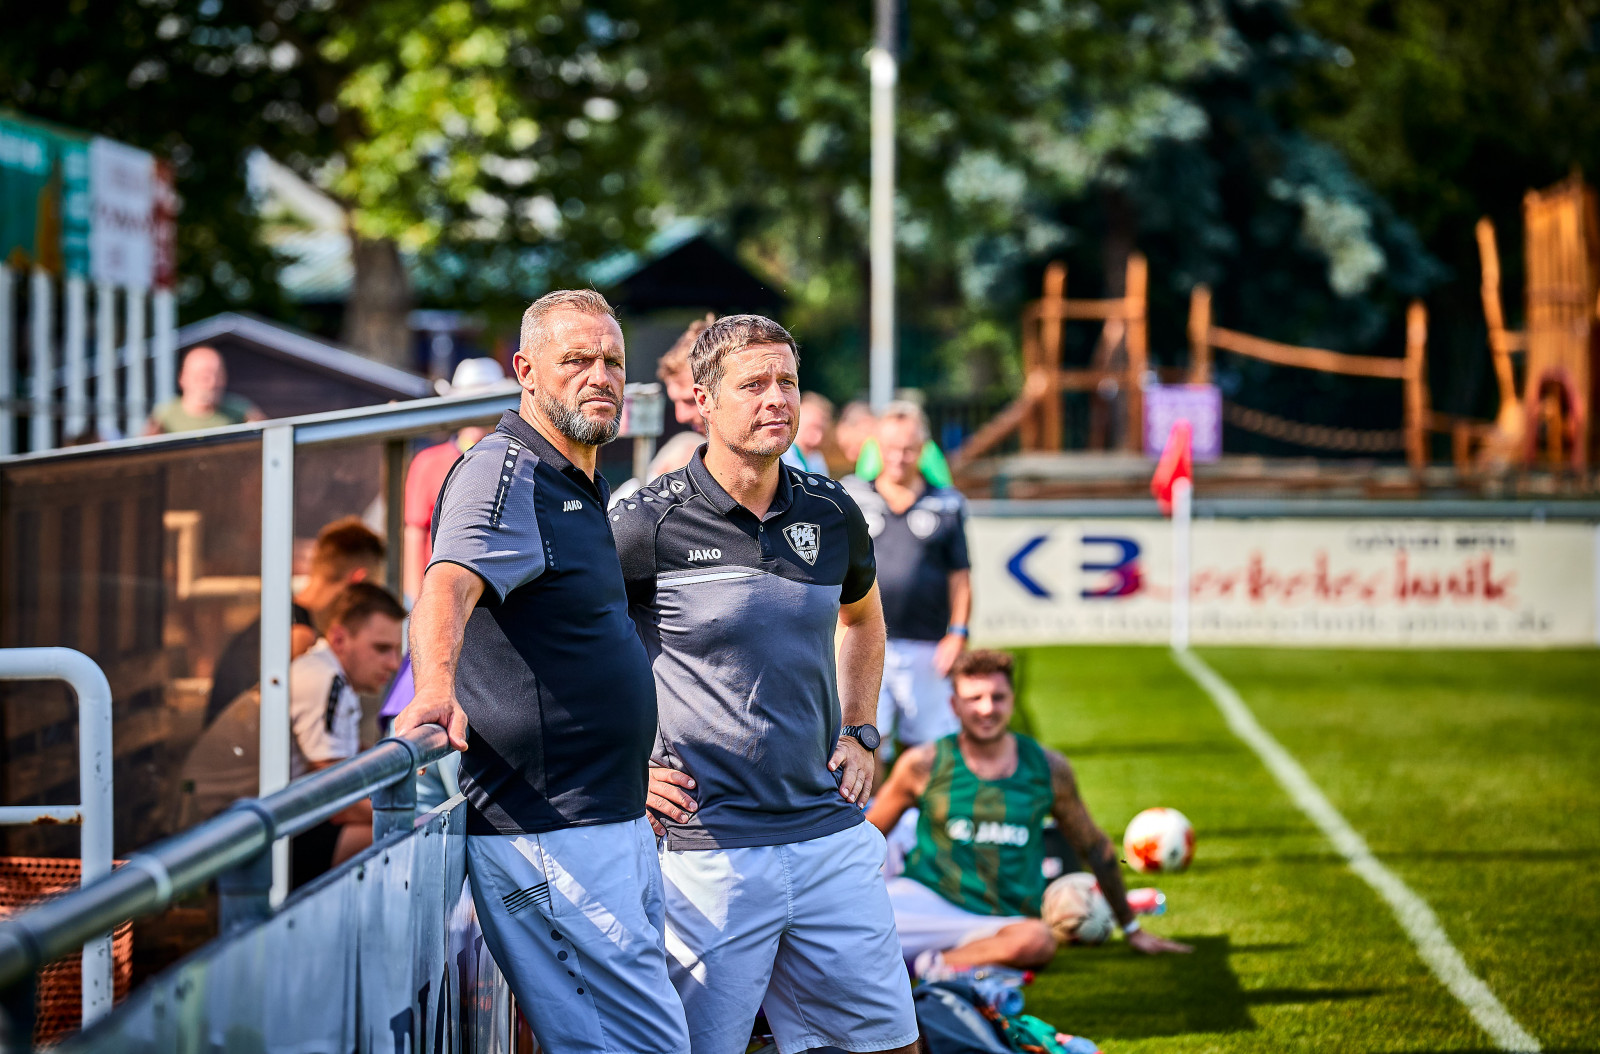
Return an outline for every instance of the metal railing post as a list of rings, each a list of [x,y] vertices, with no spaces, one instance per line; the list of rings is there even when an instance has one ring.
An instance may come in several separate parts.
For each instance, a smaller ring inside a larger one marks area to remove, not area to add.
[[[68,648],[0,649],[0,680],[61,680],[70,685],[77,697],[79,717],[79,804],[75,808],[81,817],[81,886],[87,886],[111,874],[113,850],[112,731],[112,695],[104,672],[87,655]],[[112,935],[109,929],[89,936],[82,946],[82,1012],[85,1025],[109,1012],[113,1001]],[[0,810],[0,823],[28,823],[42,814],[59,818],[59,807],[8,807]]]
[[[400,779],[376,791],[371,797],[373,812],[373,842],[377,843],[392,833],[409,831],[414,826],[417,806],[416,781],[416,770],[421,767],[420,753],[414,744],[403,738],[392,737],[381,742],[401,744],[411,755],[410,778]]]
[[[259,794],[264,797],[287,786],[290,776],[290,744],[289,673],[291,649],[292,562],[294,497],[294,426],[276,423],[262,429],[261,624],[259,746]],[[272,849],[272,904],[280,904],[288,892],[289,843],[279,841]]]
[[[218,875],[219,911],[219,933],[223,934],[268,918],[272,915],[271,895],[273,882],[273,855],[270,849],[265,849],[251,859]]]

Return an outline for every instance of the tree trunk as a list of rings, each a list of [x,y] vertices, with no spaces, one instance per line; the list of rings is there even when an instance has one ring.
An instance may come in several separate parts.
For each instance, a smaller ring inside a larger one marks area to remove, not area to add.
[[[369,240],[352,234],[352,259],[354,271],[350,297],[346,306],[342,339],[353,350],[376,361],[408,370],[415,370],[413,342],[407,319],[411,306],[411,294],[408,278],[396,243],[389,239]]]

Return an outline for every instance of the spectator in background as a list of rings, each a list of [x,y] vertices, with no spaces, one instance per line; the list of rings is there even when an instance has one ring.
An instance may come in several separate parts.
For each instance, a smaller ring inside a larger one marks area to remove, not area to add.
[[[353,756],[360,751],[361,695],[380,694],[398,669],[401,658],[401,625],[407,614],[397,599],[380,586],[360,581],[345,588],[333,600],[326,613],[327,636],[293,663],[290,670],[291,780],[296,780]],[[296,888],[354,855],[371,842],[373,816],[370,800],[364,799],[292,839],[292,881]]]
[[[329,523],[319,532],[311,557],[308,581],[292,600],[291,659],[297,659],[312,647],[319,635],[316,621],[337,595],[347,586],[379,577],[387,549],[383,540],[354,515]],[[238,695],[259,682],[261,625],[259,617],[230,640],[214,666],[212,691],[208,700],[205,722],[209,726]]]
[[[822,449],[833,426],[833,405],[825,396],[815,392],[807,392],[801,396],[798,426],[794,443],[783,456],[782,462],[801,471],[823,476],[831,475]]]
[[[716,317],[709,311],[703,319],[692,322],[682,335],[659,359],[657,365],[657,377],[663,383],[665,395],[672,405],[677,424],[689,426],[698,434],[704,434],[705,426],[694,395],[694,383],[689,363],[689,355],[699,335]],[[674,469],[688,463],[686,458],[682,463],[675,465]]]
[[[918,453],[917,469],[929,485],[936,487],[950,487],[954,486],[953,475],[941,450],[929,434]],[[854,464],[854,474],[864,480],[870,482],[876,479],[883,468],[884,461],[879,441],[875,436],[864,440]]]
[[[888,636],[876,723],[883,741],[878,754],[885,763],[893,756],[893,742],[917,746],[955,732],[959,724],[950,706],[949,671],[966,646],[972,595],[970,569],[965,534],[966,505],[963,496],[953,488],[931,484],[918,467],[927,437],[926,419],[915,403],[889,403],[879,421],[877,442],[882,454],[882,470],[871,483],[857,476],[845,479],[845,488],[860,507],[872,536]]]
[[[145,435],[183,432],[265,420],[267,416],[249,400],[227,392],[228,372],[221,356],[213,347],[201,345],[190,349],[183,359],[177,382],[181,394],[155,408],[146,425]]]
[[[848,466],[855,466],[867,442],[875,437],[877,428],[877,418],[866,401],[856,400],[846,404],[840,412],[835,430],[835,438],[841,454]]]
[[[417,597],[423,571],[431,556],[430,526],[436,500],[445,478],[460,456],[491,431],[488,427],[470,426],[459,429],[450,440],[422,450],[413,457],[407,473],[403,503],[403,548],[402,590],[405,596]],[[484,357],[467,358],[458,364],[448,385],[444,385],[441,394],[450,395],[480,394],[504,386],[510,390],[503,368],[496,360]]]
[[[403,609],[389,591],[361,581],[341,589],[326,609],[327,637],[295,660],[290,669],[291,779],[298,779],[356,754],[360,749],[361,695],[380,693],[399,667]],[[260,686],[254,685],[237,695],[195,743],[183,767],[184,799],[180,823],[186,826],[217,814],[238,798],[257,793],[260,734]],[[293,885],[300,886],[370,844],[372,812],[370,802],[362,800],[293,839],[292,864]]]
[[[665,396],[671,404],[676,423],[690,427],[691,431],[677,433],[669,437],[657,451],[647,467],[645,479],[631,478],[613,490],[608,508],[612,508],[661,475],[681,468],[688,464],[694,453],[704,442],[704,423],[694,396],[694,386],[689,364],[689,354],[698,336],[716,317],[708,312],[704,318],[695,320],[657,362],[657,375],[663,386]]]

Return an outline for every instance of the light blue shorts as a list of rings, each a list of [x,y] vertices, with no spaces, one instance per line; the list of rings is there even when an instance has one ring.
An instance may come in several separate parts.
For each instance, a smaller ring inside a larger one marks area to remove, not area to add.
[[[625,823],[579,827],[532,835],[467,837],[468,870],[479,920],[487,944],[546,1054],[682,1054],[689,1050],[683,1008],[668,976],[663,941],[663,891],[655,838],[646,818]]]
[[[781,1054],[832,1045],[850,1051],[892,1050],[914,1042],[918,1035],[909,982],[882,873],[886,844],[876,829],[864,821],[844,831],[806,841],[775,846],[662,852],[662,871],[666,886],[668,967],[685,1009],[694,1054],[743,1054],[757,1010],[763,1006]]]

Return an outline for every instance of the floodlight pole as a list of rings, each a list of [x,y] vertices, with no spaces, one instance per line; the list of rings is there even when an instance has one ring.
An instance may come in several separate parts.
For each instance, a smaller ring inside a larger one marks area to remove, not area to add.
[[[897,0],[876,0],[875,44],[868,54],[871,88],[871,171],[869,241],[870,269],[870,403],[877,412],[892,400],[895,387],[894,250],[895,144],[895,87],[897,79],[896,38]]]

